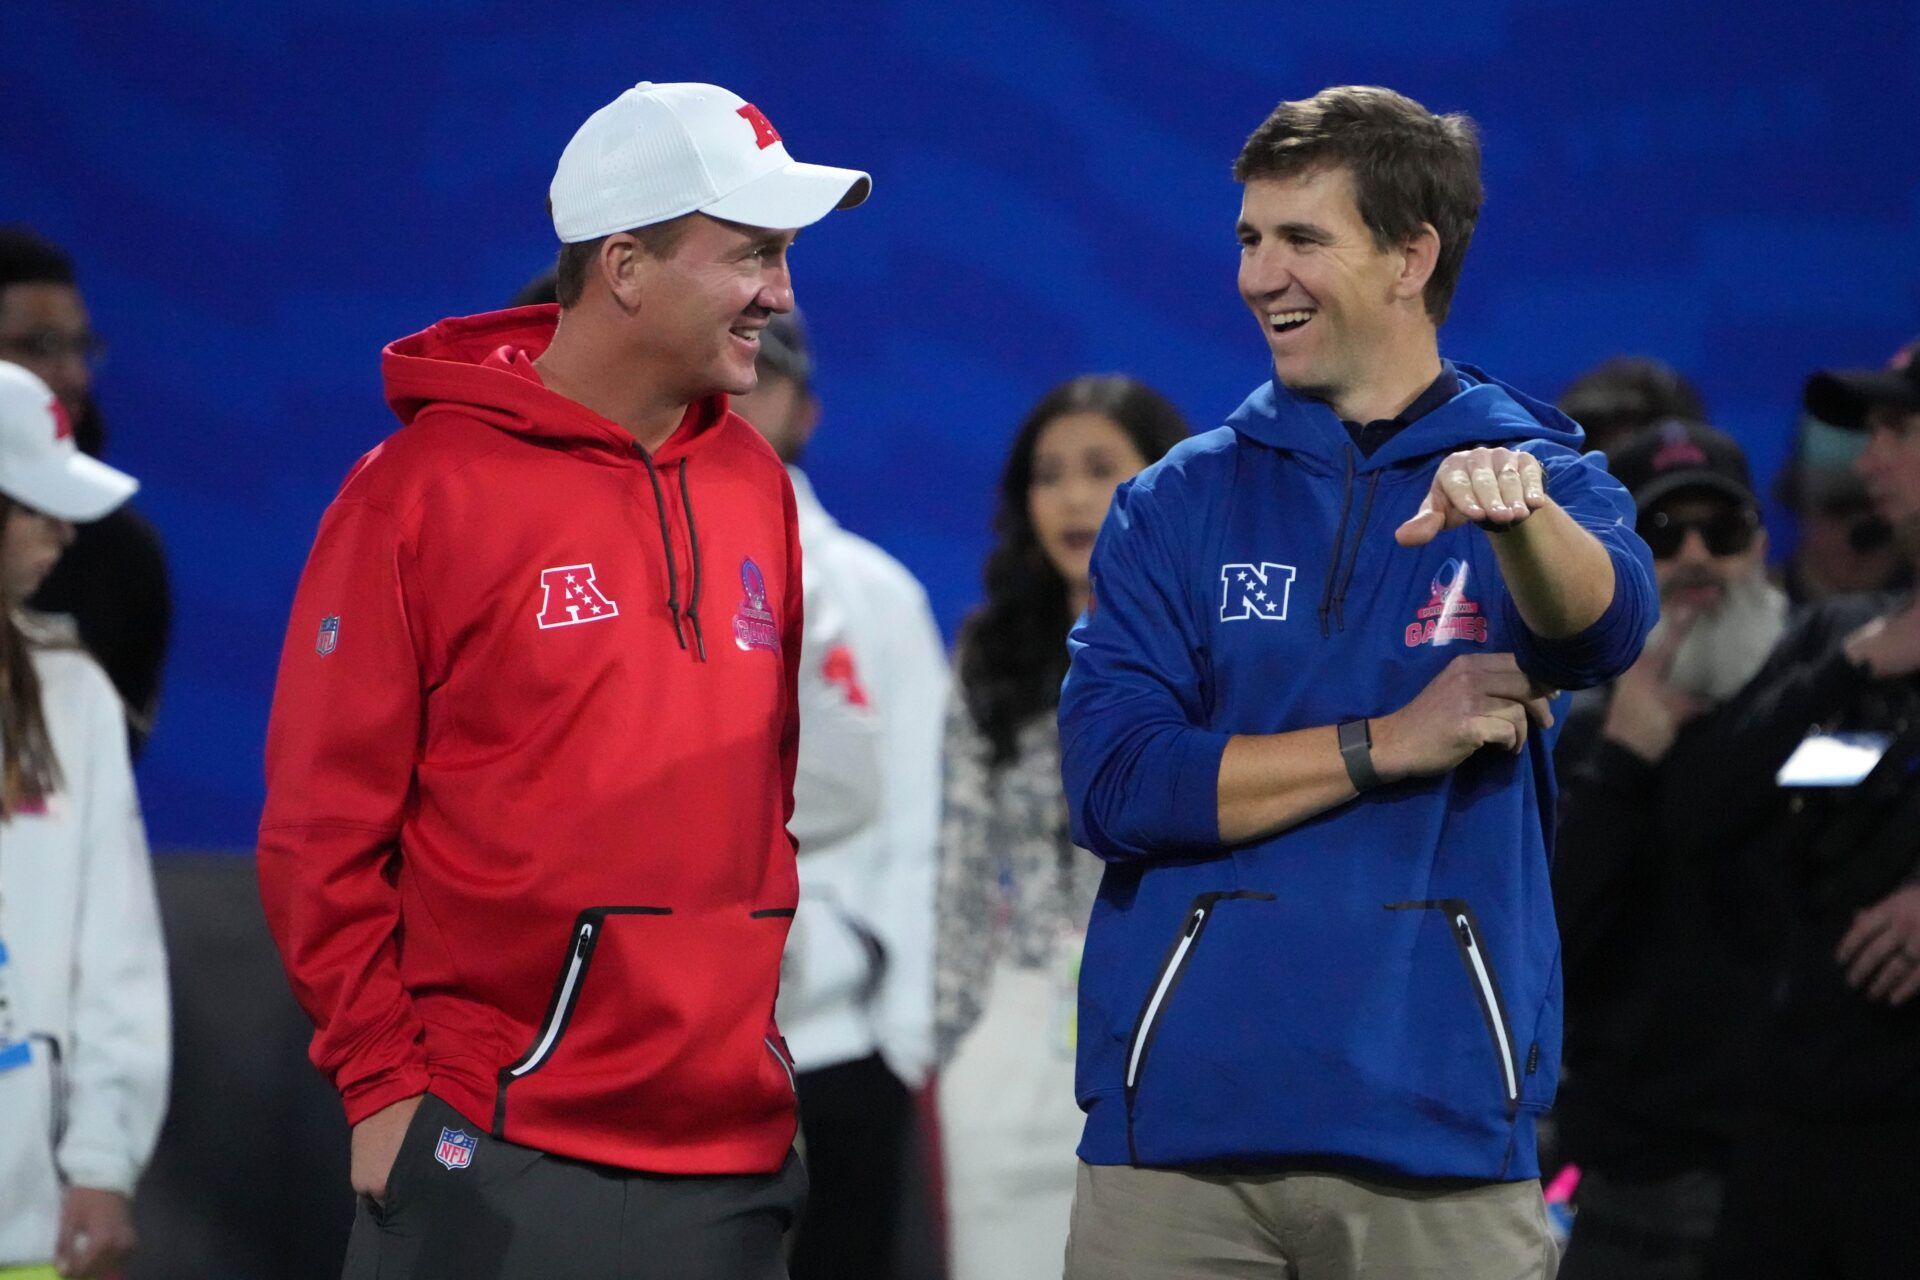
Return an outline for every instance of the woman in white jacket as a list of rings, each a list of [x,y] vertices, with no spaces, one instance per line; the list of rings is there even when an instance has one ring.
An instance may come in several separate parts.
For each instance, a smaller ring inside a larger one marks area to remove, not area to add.
[[[129,764],[123,708],[103,672],[77,644],[20,609],[72,541],[74,523],[96,520],[121,504],[137,487],[133,479],[80,453],[52,392],[30,372],[0,361],[0,1279],[17,1276],[109,1276],[121,1267],[133,1245],[130,1195],[156,1140],[165,1104],[169,1061],[169,1013],[163,947],[148,855]]]

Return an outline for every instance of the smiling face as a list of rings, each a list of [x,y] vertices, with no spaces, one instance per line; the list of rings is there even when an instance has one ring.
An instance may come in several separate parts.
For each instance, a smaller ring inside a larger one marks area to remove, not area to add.
[[[1284,177],[1253,178],[1245,184],[1237,232],[1241,247],[1237,286],[1270,347],[1277,379],[1293,393],[1327,401],[1347,417],[1346,407],[1362,404],[1373,385],[1394,379],[1402,354],[1423,331],[1430,344],[1433,329],[1420,298],[1438,242],[1430,226],[1409,246],[1382,250],[1360,215],[1350,170],[1336,166]]]
[[[24,601],[34,594],[74,539],[74,526],[69,522],[45,515],[11,501],[0,503],[6,513],[0,524],[0,602],[9,608]]]
[[[643,327],[639,353],[658,384],[687,403],[718,392],[741,395],[754,389],[760,334],[773,314],[793,310],[794,297],[787,255],[797,231],[753,228],[696,214],[666,254],[638,258],[630,292]]]
[[[1083,592],[1089,579],[1091,553],[1098,530],[1107,513],[1116,485],[1141,471],[1148,463],[1122,428],[1103,413],[1078,410],[1055,418],[1041,430],[1035,441],[1027,500],[1028,512],[1039,546],[1074,594]]]

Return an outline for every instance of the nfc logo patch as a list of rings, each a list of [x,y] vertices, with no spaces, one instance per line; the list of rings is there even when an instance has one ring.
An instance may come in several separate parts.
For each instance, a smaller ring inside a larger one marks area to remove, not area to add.
[[[1224,622],[1242,620],[1285,621],[1287,616],[1291,587],[1296,577],[1295,566],[1267,562],[1226,564],[1220,572],[1223,590],[1220,620]]]

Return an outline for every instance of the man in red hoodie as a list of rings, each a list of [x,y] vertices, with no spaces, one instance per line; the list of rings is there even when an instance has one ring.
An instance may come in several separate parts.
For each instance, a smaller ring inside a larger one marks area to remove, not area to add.
[[[797,896],[791,817],[801,593],[794,497],[778,458],[725,401],[754,387],[760,330],[794,303],[786,256],[797,229],[866,198],[867,174],[795,163],[761,111],[715,85],[641,83],[589,118],[563,152],[550,193],[560,251],[559,304],[444,321],[383,352],[388,398],[404,427],[355,465],[323,520],[294,604],[270,726],[258,866],[266,910],[296,993],[316,1024],[311,1057],[341,1092],[352,1127],[352,1180],[361,1200],[346,1275],[781,1277],[780,1237],[803,1201],[790,1062],[773,1018],[779,959]]]

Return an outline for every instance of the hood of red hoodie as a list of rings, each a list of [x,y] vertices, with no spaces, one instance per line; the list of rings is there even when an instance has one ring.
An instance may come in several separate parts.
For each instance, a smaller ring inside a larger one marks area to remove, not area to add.
[[[545,304],[444,320],[389,344],[382,351],[382,369],[388,403],[404,425],[431,411],[448,408],[518,436],[626,451],[634,445],[633,437],[616,423],[542,385],[530,366],[548,347],[558,324],[559,307]],[[665,463],[694,452],[728,416],[727,396],[719,393],[692,403],[680,425],[652,456]]]

